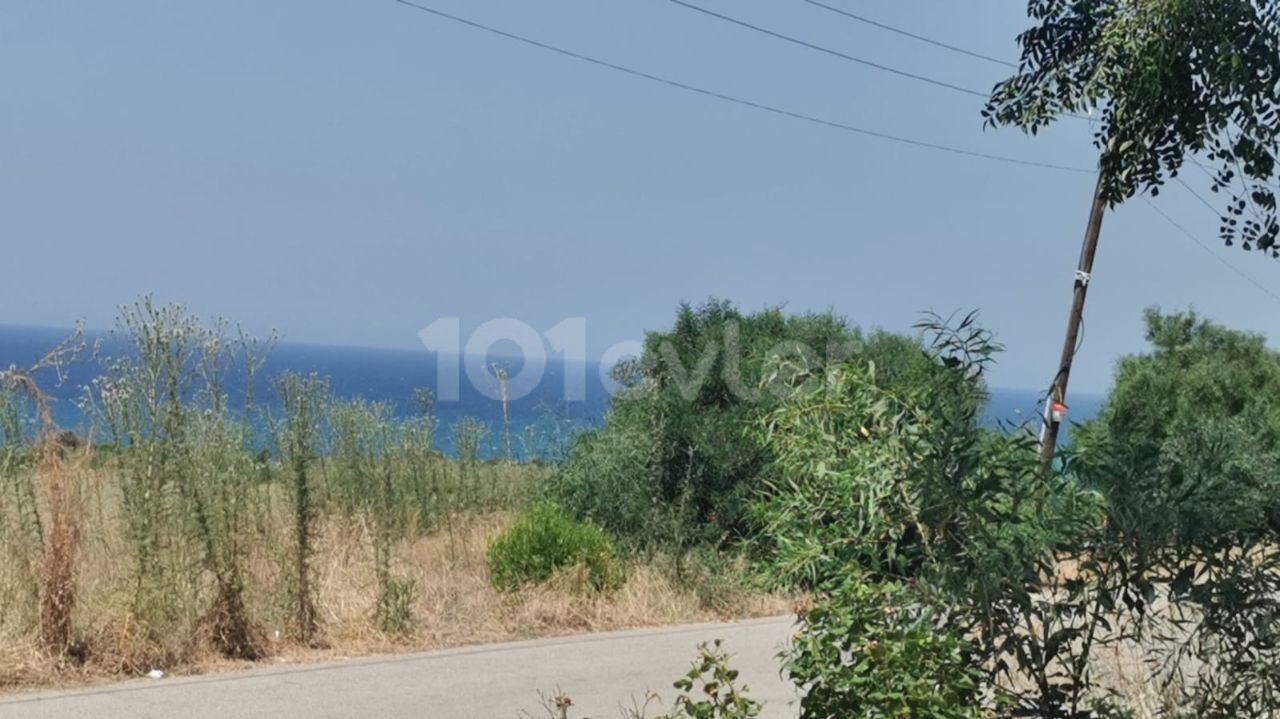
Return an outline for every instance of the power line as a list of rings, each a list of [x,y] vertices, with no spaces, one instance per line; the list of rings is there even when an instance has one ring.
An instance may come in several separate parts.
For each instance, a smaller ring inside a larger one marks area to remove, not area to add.
[[[1206,208],[1217,217],[1221,218],[1221,212],[1215,207],[1210,202],[1197,192],[1180,177],[1173,178],[1189,193],[1193,196]]]
[[[1019,67],[1014,63],[949,44],[921,35],[910,32],[815,0],[802,0],[804,2],[850,19],[947,50],[1010,68],[1015,68]]]
[[[1179,177],[1175,177],[1176,181],[1189,193],[1193,196],[1216,217],[1225,223],[1228,218],[1221,213],[1217,208],[1183,180]],[[1261,220],[1255,207],[1250,204],[1250,208],[1253,213],[1255,218]],[[1208,173],[1208,171],[1201,168],[1202,172]]]
[[[1201,173],[1205,175],[1209,179],[1216,184],[1218,182],[1216,168],[1212,173],[1208,166],[1193,157],[1186,160],[1199,169]],[[1183,183],[1185,188],[1185,183]]]
[[[802,121],[848,132],[902,144],[976,158],[1013,164],[1067,172],[1093,174],[1093,170],[976,151],[900,136],[830,120],[754,101],[692,85],[610,62],[454,15],[408,0],[392,0],[397,3],[443,19],[580,61],[700,95]]]
[[[861,135],[913,146],[982,159],[1068,172],[1093,174],[1093,170],[1059,165],[967,150],[941,144],[907,138],[824,119],[752,101],[699,87],[613,63],[526,37],[441,11],[409,0],[393,0],[399,4],[460,24],[567,57],[700,95],[763,111]],[[1273,299],[1280,302],[1280,296],[1254,279],[1214,252],[1197,237],[1167,214],[1147,198],[1142,197],[1148,205],[1189,239],[1219,262]],[[1212,210],[1212,205],[1192,191],[1200,201]]]
[[[896,27],[814,0],[801,0],[804,2],[854,20],[960,54],[988,61],[1008,68],[1019,69],[1017,64],[996,58],[974,51],[946,43]],[[1089,122],[1093,122],[1094,118],[1089,115],[1076,112],[1068,112],[1063,115],[1073,119]],[[987,94],[964,88],[952,87],[964,92],[988,97]],[[927,82],[932,82],[932,78],[923,78]]]
[[[1236,274],[1250,284],[1276,301],[1280,303],[1280,295],[1273,291],[1238,268],[1233,264],[1215,252],[1195,235],[1162,210],[1148,198],[1144,196],[1142,198],[1147,205],[1190,240],[1232,272]]]
[[[1160,209],[1148,199],[1144,197],[1148,204],[1179,230],[1216,259],[1248,282],[1280,302],[1280,296],[1252,278],[1229,261],[1219,255]],[[1216,207],[1180,177],[1173,178],[1203,206],[1221,220],[1222,215]],[[1200,166],[1201,170],[1208,174],[1204,167]],[[1192,161],[1199,167],[1199,162]]]
[[[1193,157],[1186,161],[1194,165],[1213,182],[1218,182],[1218,168],[1210,166]],[[1251,182],[1272,189],[1280,189],[1280,186],[1262,179],[1252,177],[1242,178],[1242,184],[1245,182]],[[1226,188],[1226,183],[1221,186]]]
[[[682,0],[667,0],[674,4],[705,15],[787,42],[868,67],[939,87],[986,99],[989,94],[896,68],[855,56],[756,25]]]
[[[1189,193],[1192,195],[1216,217],[1225,223],[1228,218],[1224,215],[1211,203],[1184,181],[1180,177],[1176,177],[1177,182]],[[1250,204],[1249,207],[1256,220],[1262,221],[1257,210],[1256,205]],[[1208,175],[1216,184],[1217,180],[1205,168],[1201,167],[1201,171]]]

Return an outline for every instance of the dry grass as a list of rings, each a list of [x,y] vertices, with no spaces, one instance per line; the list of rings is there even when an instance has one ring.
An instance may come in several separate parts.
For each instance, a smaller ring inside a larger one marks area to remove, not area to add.
[[[1163,717],[1182,716],[1179,697],[1180,681],[1196,677],[1199,667],[1191,657],[1178,657],[1175,664],[1166,666],[1176,642],[1185,638],[1183,629],[1168,620],[1173,614],[1166,595],[1155,599],[1149,606],[1148,621],[1153,623],[1140,633],[1132,617],[1121,614],[1108,617],[1110,628],[1100,629],[1091,651],[1089,664],[1094,698],[1119,699],[1125,709],[1131,710],[1134,719],[1159,719]],[[1058,583],[1082,578],[1092,582],[1097,579],[1081,569],[1082,561],[1072,558],[1060,558],[1056,566]],[[1020,677],[1015,681],[1018,689],[1032,689],[1029,678]],[[1038,634],[1044,630],[1038,622],[1033,628]]]
[[[511,523],[511,514],[499,514],[454,516],[452,532],[446,528],[399,545],[397,573],[416,582],[415,632],[403,637],[375,632],[369,619],[373,612],[375,574],[365,530],[357,524],[328,523],[316,563],[322,623],[327,641],[344,651],[375,652],[409,647],[432,648],[544,636],[765,614],[786,610],[784,597],[745,595],[737,610],[726,614],[707,608],[692,589],[679,587],[667,573],[652,566],[634,566],[624,587],[606,596],[581,590],[583,583],[571,570],[546,585],[503,595],[491,588],[484,556],[487,544]]]
[[[1133,710],[1135,719],[1154,719],[1170,716],[1177,700],[1172,694],[1151,681],[1151,669],[1146,660],[1147,651],[1133,642],[1099,649],[1096,661],[1096,675],[1099,686],[1124,698],[1127,706]]]
[[[111,472],[72,461],[56,464],[58,483],[36,476],[39,503],[47,508],[54,500],[76,509],[79,529],[74,567],[48,567],[39,559],[48,551],[21,532],[15,505],[0,501],[0,549],[0,693],[119,680],[157,668],[176,675],[235,670],[265,664],[294,664],[541,637],[787,613],[799,598],[758,592],[732,581],[733,567],[710,578],[680,580],[663,562],[629,566],[628,581],[610,595],[584,591],[585,579],[569,570],[542,586],[502,595],[491,587],[485,557],[487,546],[516,518],[513,511],[459,512],[437,519],[431,532],[406,538],[396,546],[394,573],[415,584],[411,631],[395,635],[379,631],[374,620],[377,586],[375,554],[369,529],[359,518],[330,513],[320,525],[314,560],[320,631],[319,642],[305,646],[290,636],[288,501],[270,493],[248,564],[247,608],[266,657],[258,663],[226,659],[214,646],[208,608],[215,604],[212,578],[197,569],[183,576],[179,624],[172,645],[159,653],[144,641],[129,608],[134,564],[121,526],[119,487]],[[1166,716],[1172,698],[1150,683],[1142,647],[1122,645],[1099,650],[1095,667],[1099,684],[1125,697],[1140,719]],[[41,585],[51,569],[75,582],[72,635],[84,658],[51,655],[41,632]]]
[[[110,472],[71,462],[58,465],[60,483],[36,480],[41,505],[56,499],[78,509],[79,540],[74,569],[56,568],[61,576],[73,576],[75,595],[72,634],[85,651],[83,659],[49,654],[41,633],[41,582],[48,569],[39,561],[41,546],[20,534],[14,506],[0,502],[0,519],[10,530],[1,538],[0,567],[0,693],[119,680],[156,668],[178,675],[236,670],[265,664],[294,664],[541,637],[787,613],[798,597],[758,593],[732,581],[680,580],[663,563],[631,565],[625,585],[608,595],[584,591],[585,579],[569,570],[543,585],[504,595],[491,588],[485,556],[489,543],[515,520],[512,511],[462,512],[438,519],[432,531],[400,541],[395,552],[395,574],[415,584],[412,630],[398,635],[378,631],[374,618],[377,589],[375,554],[369,530],[358,518],[329,514],[320,526],[314,561],[321,641],[307,646],[290,637],[287,574],[289,562],[287,502],[270,496],[261,533],[250,558],[246,604],[266,654],[261,663],[225,659],[213,645],[207,608],[214,603],[211,577],[196,570],[186,577],[180,614],[188,618],[164,658],[142,640],[129,608],[133,562],[122,530],[117,483]],[[1100,650],[1094,667],[1099,684],[1125,697],[1139,719],[1166,716],[1172,698],[1150,683],[1142,647],[1122,645]],[[49,497],[50,488],[64,491],[74,487],[72,496]]]
[[[590,593],[572,571],[557,577],[547,585],[503,595],[491,588],[484,555],[489,542],[514,520],[511,512],[459,513],[440,520],[433,531],[398,543],[395,572],[416,584],[412,630],[395,636],[378,631],[373,620],[377,595],[374,553],[368,530],[358,519],[328,518],[322,524],[314,564],[320,620],[320,641],[306,647],[289,637],[286,577],[288,542],[277,541],[285,507],[269,509],[269,522],[250,559],[246,603],[269,663],[297,663],[548,636],[782,613],[790,608],[792,599],[740,589],[719,593],[715,601],[655,565],[632,566],[625,586],[609,595]],[[189,674],[249,667],[252,663],[224,659],[213,647],[206,608],[212,605],[211,578],[196,570],[187,576],[173,645],[160,652],[142,641],[129,609],[133,564],[121,527],[117,489],[108,472],[79,468],[75,474],[83,531],[75,569],[76,598],[73,631],[85,650],[82,662],[51,655],[42,648],[39,626],[39,596],[27,558],[30,549],[14,545],[19,536],[9,534],[0,561],[0,691],[8,692],[115,680],[159,668],[170,674]]]

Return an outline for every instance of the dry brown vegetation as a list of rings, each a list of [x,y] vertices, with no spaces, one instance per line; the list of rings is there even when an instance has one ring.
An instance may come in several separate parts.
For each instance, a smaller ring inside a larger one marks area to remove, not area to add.
[[[395,547],[395,571],[415,586],[410,630],[393,634],[378,630],[375,620],[377,565],[371,532],[361,517],[326,516],[320,524],[313,560],[320,634],[312,644],[300,643],[290,630],[288,552],[288,506],[278,492],[267,492],[266,521],[256,530],[249,555],[245,610],[265,661],[301,662],[583,632],[781,613],[790,607],[788,598],[718,585],[714,602],[697,589],[695,577],[678,581],[661,560],[629,567],[627,583],[609,595],[587,591],[571,569],[544,585],[502,595],[491,587],[484,556],[489,542],[513,521],[513,510],[461,511],[439,519],[431,530],[402,538]],[[119,679],[156,669],[181,674],[250,666],[252,662],[228,660],[215,641],[216,583],[208,571],[193,570],[172,595],[180,600],[168,647],[156,647],[139,632],[131,608],[135,566],[124,531],[114,472],[78,455],[57,464],[57,483],[43,466],[31,469],[39,516],[49,515],[54,502],[62,502],[77,519],[78,552],[66,563],[46,567],[41,549],[24,542],[22,532],[6,532],[0,557],[0,691]],[[49,651],[41,621],[42,607],[50,601],[43,577],[54,573],[61,591],[52,601],[76,600],[65,630],[70,651],[63,655]],[[17,480],[13,477],[0,502],[0,519],[5,527],[19,527],[22,508],[12,500]],[[508,466],[499,470],[508,475],[532,474],[537,470]],[[60,529],[49,528],[51,547],[64,535]]]
[[[89,349],[77,333],[30,368],[0,371],[0,690],[132,676],[153,672],[186,673],[256,661],[295,661],[775,612],[787,605],[735,579],[747,573],[716,557],[716,571],[648,554],[643,562],[610,558],[626,581],[603,590],[586,581],[571,557],[558,573],[502,594],[492,587],[486,562],[489,545],[539,493],[554,470],[546,464],[515,462],[505,421],[501,451],[487,446],[488,429],[474,419],[439,428],[428,392],[415,393],[413,417],[398,416],[388,404],[334,397],[325,378],[284,373],[270,381],[274,405],[256,405],[256,377],[272,344],[248,338],[220,320],[206,325],[179,306],[159,305],[147,298],[120,311],[121,356],[102,359],[102,369],[81,398],[90,440],[57,430],[38,376],[51,381]],[[437,453],[436,432],[448,429],[456,459]]]

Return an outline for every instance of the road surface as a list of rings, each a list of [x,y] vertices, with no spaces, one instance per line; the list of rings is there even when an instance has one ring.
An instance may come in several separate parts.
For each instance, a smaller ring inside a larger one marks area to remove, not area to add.
[[[187,678],[145,679],[79,690],[22,695],[0,701],[0,717],[30,719],[76,718],[85,719],[227,719],[238,717],[284,719],[318,719],[360,717],[379,719],[518,719],[524,710],[537,719],[546,719],[537,694],[559,688],[574,700],[573,719],[618,719],[620,706],[652,689],[668,700],[675,694],[670,683],[688,670],[699,642],[722,638],[753,697],[766,702],[765,718],[784,719],[799,716],[791,686],[779,677],[777,654],[792,628],[793,617],[779,617],[724,624],[703,624],[471,647],[425,653]]]

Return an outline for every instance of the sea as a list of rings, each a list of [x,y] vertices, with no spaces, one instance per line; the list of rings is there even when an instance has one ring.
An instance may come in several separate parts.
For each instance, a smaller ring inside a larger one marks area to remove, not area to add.
[[[439,452],[453,454],[453,430],[466,420],[478,421],[487,431],[481,452],[491,457],[505,451],[504,414],[497,379],[486,369],[497,363],[515,377],[523,367],[519,358],[489,357],[454,357],[461,368],[455,397],[440,381],[441,358],[429,350],[387,349],[281,342],[268,356],[253,390],[261,417],[280,416],[270,380],[286,372],[327,377],[334,397],[384,403],[401,419],[419,412],[414,392],[428,388],[436,396],[431,410],[439,426],[434,438]],[[505,425],[510,433],[513,453],[521,457],[553,459],[563,455],[575,434],[599,426],[609,408],[613,386],[607,368],[595,363],[568,363],[549,355],[541,380],[522,396],[512,397],[507,404]],[[36,379],[52,400],[56,425],[84,434],[90,425],[81,400],[94,379],[101,374],[103,363],[125,351],[111,333],[88,332],[87,339],[102,342],[96,358],[69,364],[61,374],[44,370]],[[0,325],[0,369],[30,367],[70,334],[68,329]],[[983,421],[991,427],[1010,427],[1025,423],[1037,424],[1044,391],[1024,388],[992,388]],[[1071,422],[1091,419],[1100,410],[1104,395],[1071,394]],[[226,385],[233,396],[242,395],[246,381],[229,372]],[[469,382],[466,366],[482,382]]]

